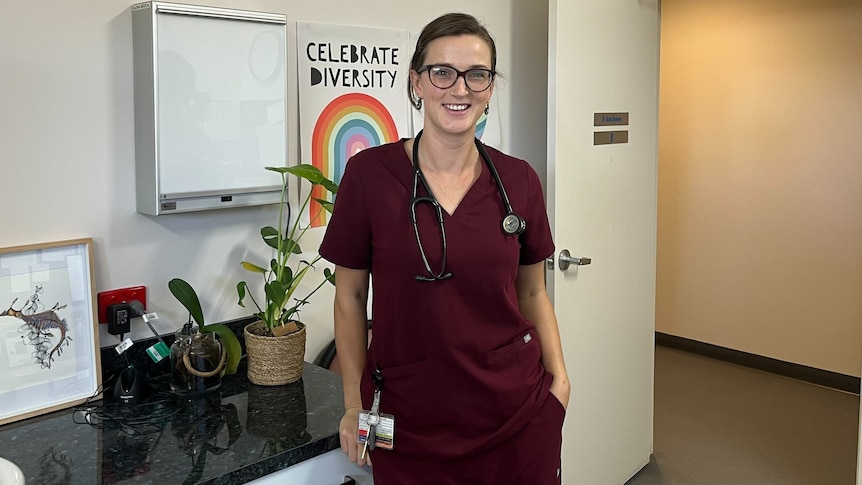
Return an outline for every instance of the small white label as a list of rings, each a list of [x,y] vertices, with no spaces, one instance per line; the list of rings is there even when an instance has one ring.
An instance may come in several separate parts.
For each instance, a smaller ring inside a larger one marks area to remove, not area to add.
[[[125,340],[115,347],[116,353],[121,354],[133,346],[133,342],[128,336]]]
[[[531,334],[528,333],[524,335],[523,339],[524,343],[529,343],[532,339],[532,338]]]
[[[142,318],[146,324],[152,321],[158,320],[158,316],[155,311],[150,313],[147,313],[143,315],[142,314]]]

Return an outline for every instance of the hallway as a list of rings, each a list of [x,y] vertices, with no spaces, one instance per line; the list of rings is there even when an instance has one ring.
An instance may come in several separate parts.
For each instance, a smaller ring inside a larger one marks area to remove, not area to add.
[[[657,345],[655,363],[655,412],[654,451],[651,463],[629,481],[627,485],[850,485],[855,483],[859,404],[857,395],[829,389]]]

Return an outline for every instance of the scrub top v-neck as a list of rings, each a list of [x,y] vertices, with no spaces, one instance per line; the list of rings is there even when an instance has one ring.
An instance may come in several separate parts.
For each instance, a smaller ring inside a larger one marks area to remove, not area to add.
[[[515,283],[519,265],[540,263],[554,252],[541,186],[536,172],[525,162],[487,147],[515,211],[527,221],[526,231],[519,235],[506,235],[500,227],[505,211],[497,185],[485,166],[452,215],[442,211],[447,239],[447,269],[454,277],[438,281],[417,281],[415,275],[426,274],[408,213],[412,191],[412,165],[401,141],[363,151],[350,160],[342,177],[333,213],[319,253],[335,265],[356,269],[369,269],[372,282],[372,316],[374,333],[361,386],[364,406],[370,406],[372,392],[371,371],[379,368],[386,380],[379,411],[396,416],[395,452],[441,460],[482,450],[516,433],[545,401],[552,379],[542,366],[539,342],[533,326],[519,312]],[[438,222],[430,203],[417,206],[417,226],[431,268],[439,268],[442,255]]]

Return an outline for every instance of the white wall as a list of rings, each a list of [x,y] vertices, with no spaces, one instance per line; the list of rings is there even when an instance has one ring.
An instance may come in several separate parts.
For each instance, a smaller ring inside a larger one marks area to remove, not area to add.
[[[0,181],[1,247],[83,237],[95,238],[96,291],[144,284],[148,291],[148,310],[159,312],[158,331],[172,333],[186,316],[165,287],[169,279],[180,276],[193,284],[201,295],[208,321],[214,322],[251,314],[236,305],[235,286],[238,280],[249,276],[238,264],[252,254],[267,256],[257,230],[274,219],[273,207],[244,208],[154,217],[137,214],[135,207],[131,1],[94,0],[72,3],[49,0],[38,2],[5,2],[0,24],[0,132]],[[524,59],[546,58],[546,32],[529,39],[525,31],[534,25],[546,29],[547,4],[535,5],[528,0],[477,0],[470,2],[443,0],[432,2],[321,0],[311,2],[296,0],[214,0],[206,5],[285,13],[289,22],[289,43],[296,39],[293,23],[298,20],[417,30],[434,17],[448,11],[466,11],[480,17],[498,40],[499,68],[509,77],[496,91],[503,121],[503,149],[533,160],[538,167],[545,166],[544,103],[546,77],[534,76],[524,67],[513,68],[513,56]],[[332,337],[331,290],[318,296],[302,315],[310,324],[307,360],[311,360]],[[290,122],[297,127],[296,82],[289,84]],[[295,163],[299,148],[298,128],[289,133],[289,158]],[[324,231],[318,229],[305,241],[305,251],[316,249]],[[143,338],[150,333],[139,319],[133,320],[133,338]],[[107,334],[101,325],[102,346],[114,345],[118,338]],[[518,95],[518,117],[509,117],[514,92]],[[289,72],[296,72],[296,55],[289,50]],[[518,49],[511,46],[517,32]],[[533,138],[523,136],[526,128]]]

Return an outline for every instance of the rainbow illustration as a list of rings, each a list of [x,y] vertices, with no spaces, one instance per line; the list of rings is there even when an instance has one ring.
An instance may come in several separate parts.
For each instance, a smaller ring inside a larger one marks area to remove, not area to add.
[[[312,164],[323,172],[327,178],[339,183],[348,160],[361,150],[395,141],[399,138],[396,125],[391,115],[384,105],[374,97],[361,93],[348,93],[335,98],[323,109],[313,129],[311,145]],[[312,227],[326,226],[328,213],[322,210],[319,204],[312,201],[310,207],[311,223]],[[312,193],[312,198],[324,198],[323,189],[316,186]]]
[[[476,124],[476,130],[475,137],[481,141],[488,121],[488,115],[483,113],[479,119]]]

